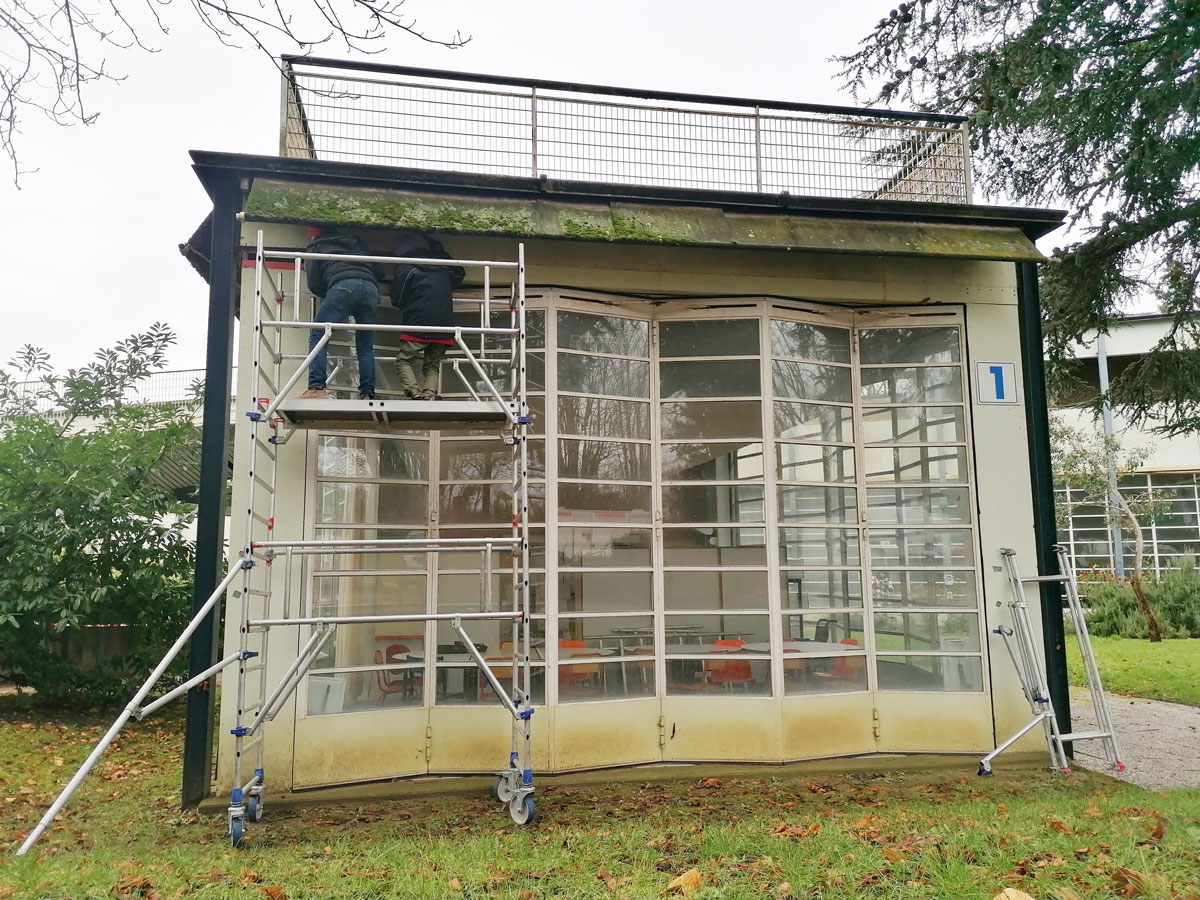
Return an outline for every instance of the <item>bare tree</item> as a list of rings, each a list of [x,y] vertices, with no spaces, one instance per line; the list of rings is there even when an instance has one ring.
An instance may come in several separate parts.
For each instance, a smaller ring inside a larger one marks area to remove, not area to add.
[[[406,0],[48,0],[0,0],[0,146],[11,162],[15,185],[24,172],[16,146],[22,115],[33,109],[60,126],[94,123],[99,114],[89,100],[90,89],[100,84],[122,82],[126,76],[110,67],[110,59],[134,52],[158,52],[157,41],[168,36],[173,26],[188,27],[199,21],[220,44],[256,48],[272,59],[284,48],[306,52],[330,41],[356,53],[379,53],[387,48],[387,39],[398,32],[454,50],[471,40],[458,33],[445,39],[427,36],[404,10]]]

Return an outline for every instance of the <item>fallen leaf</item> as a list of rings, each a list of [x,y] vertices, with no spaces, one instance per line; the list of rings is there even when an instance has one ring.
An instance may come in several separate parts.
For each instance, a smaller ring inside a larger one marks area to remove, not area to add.
[[[815,822],[806,827],[804,826],[792,826],[780,821],[773,828],[771,834],[776,837],[797,838],[811,837],[820,833],[822,826],[820,822]]]
[[[279,886],[265,886],[260,888],[260,895],[271,900],[287,900],[286,894],[283,888]]]
[[[0,900],[7,900],[15,895],[15,888],[9,887],[0,887]]]
[[[721,782],[715,778],[709,778],[701,781],[701,787],[712,789],[720,788]]]
[[[262,882],[262,876],[255,871],[247,869],[242,872],[239,882],[242,886],[248,886]]]
[[[776,894],[781,898],[788,898],[795,897],[791,883],[785,881],[785,882],[780,883],[776,889]]]
[[[522,888],[516,896],[516,900],[536,900],[536,896],[529,888]]]
[[[1052,819],[1048,820],[1049,827],[1053,830],[1062,833],[1070,834],[1074,833],[1074,828],[1059,819]]]
[[[450,879],[448,883],[449,887],[453,890],[458,891],[462,891],[462,885],[460,880],[456,877]]]
[[[1035,900],[1032,896],[1024,892],[1014,888],[1005,888],[998,894],[993,897],[992,900]]]
[[[674,891],[684,896],[689,896],[697,890],[701,886],[702,877],[698,868],[691,868],[673,879],[668,886],[668,891]]]
[[[1105,814],[1099,807],[1099,806],[1093,803],[1086,808],[1083,814],[1085,817],[1092,818],[1103,818]]]
[[[149,878],[141,875],[127,875],[122,876],[112,890],[117,896],[126,897],[147,897],[152,890],[153,886]]]
[[[903,856],[902,852],[893,848],[886,848],[882,851],[884,856],[889,862],[894,863],[899,862]]]

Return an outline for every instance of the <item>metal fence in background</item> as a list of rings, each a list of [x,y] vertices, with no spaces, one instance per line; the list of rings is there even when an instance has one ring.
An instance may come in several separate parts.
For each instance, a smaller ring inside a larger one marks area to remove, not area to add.
[[[972,202],[966,121],[959,117],[624,89],[300,57],[284,57],[280,150],[283,156],[461,172],[620,184],[824,197],[956,203]]]
[[[170,370],[152,373],[125,392],[124,399],[125,404],[154,405],[185,402],[191,400],[197,387],[202,393],[205,370],[201,369]],[[38,398],[37,411],[50,414],[57,411],[56,404],[48,398]],[[17,384],[18,389],[31,394],[39,393],[43,385],[40,381]],[[236,384],[236,367],[233,375]]]

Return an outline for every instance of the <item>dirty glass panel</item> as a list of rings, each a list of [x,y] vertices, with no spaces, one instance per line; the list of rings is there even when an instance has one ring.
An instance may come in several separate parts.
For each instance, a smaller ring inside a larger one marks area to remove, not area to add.
[[[313,557],[315,571],[403,570],[425,572],[428,554],[395,551],[325,554]],[[425,529],[351,529],[323,528],[316,531],[314,538],[321,540],[339,540],[343,541],[366,540],[420,539],[429,536]],[[285,551],[280,551],[281,558]]]
[[[950,607],[975,609],[977,605],[975,574],[971,571],[894,571],[875,569],[872,574],[872,599],[874,607]]]
[[[428,476],[428,441],[416,440],[352,437],[322,433],[318,438],[317,457],[317,475],[322,477],[357,478],[376,478],[406,480],[425,480]]]
[[[863,452],[867,481],[903,481],[933,483],[964,483],[969,479],[965,447],[927,447],[898,446],[894,447],[869,447]]]
[[[867,511],[868,521],[874,524],[927,525],[964,524],[971,521],[969,490],[965,487],[901,488],[880,488],[872,487],[867,489]]]
[[[315,616],[365,615],[397,615],[424,614],[426,604],[426,578],[423,572],[414,574],[389,574],[385,575],[370,573],[333,576],[317,576],[314,580],[314,592],[309,613]],[[369,663],[360,661],[352,664],[364,665]],[[298,604],[299,600],[293,597],[293,602]],[[351,663],[338,663],[345,666]]]
[[[507,539],[512,537],[511,525],[489,527],[444,525],[438,529],[438,536],[444,538],[465,538],[476,540],[488,537]],[[436,564],[439,571],[460,570],[479,571],[479,552],[457,552],[444,550],[437,554]],[[530,566],[536,569],[545,567],[545,529],[539,525],[529,528]],[[510,571],[511,566],[511,556],[505,561],[503,549],[497,553],[494,563],[496,570]],[[507,540],[496,545],[508,548],[512,546]]]
[[[767,565],[765,529],[758,528],[665,527],[663,531],[664,564],[668,566],[744,566]]]
[[[666,692],[667,696],[765,696],[771,693],[769,661],[743,657],[739,658],[717,655],[710,659],[673,659],[666,662],[667,679]]]
[[[870,528],[869,535],[873,568],[897,566],[930,567],[969,566],[974,565],[974,554],[971,531],[961,529],[906,529]]]
[[[780,566],[850,566],[859,564],[859,545],[857,529],[813,528],[786,528],[780,528]]]
[[[935,366],[916,368],[877,368],[863,366],[861,370],[861,397],[865,403],[892,403],[931,404],[962,401],[961,371],[958,366]]]
[[[494,570],[492,575],[491,590],[492,605],[490,611],[485,605],[483,591],[483,580],[479,571],[463,572],[440,572],[437,581],[437,609],[438,613],[507,611],[512,609],[512,592],[513,586],[511,570],[499,571]],[[530,572],[530,599],[533,613],[544,613],[546,576],[544,572]]]
[[[785,481],[804,481],[834,483],[855,480],[854,448],[849,446],[816,445],[785,443],[777,443],[778,479]]]
[[[784,652],[811,653],[845,653],[865,650],[866,646],[863,613],[785,614],[782,618],[784,646]]]
[[[560,439],[558,445],[559,477],[613,481],[647,481],[651,480],[650,449],[648,444]]]
[[[867,656],[836,655],[824,657],[808,654],[786,654],[783,661],[785,694],[792,695],[845,692],[859,692],[867,690]]]
[[[785,570],[780,571],[781,603],[784,609],[856,608],[863,606],[861,576],[858,570]]]
[[[592,315],[571,311],[559,311],[557,346],[563,349],[628,356],[647,357],[649,348],[649,322],[613,316]]]
[[[641,652],[635,650],[633,655],[644,657],[640,659],[617,661],[608,661],[603,658],[581,657],[572,657],[573,661],[560,663],[558,692],[559,702],[566,703],[622,699],[633,697],[653,696],[655,692],[655,681],[654,660],[651,648],[641,648]]]
[[[478,440],[453,440],[442,438],[440,445],[440,476],[442,480],[464,481],[468,480],[485,481],[512,479],[513,447],[492,438]],[[529,473],[532,478],[543,478],[545,474],[545,442],[541,440],[529,440],[528,447]]]
[[[443,485],[440,491],[439,520],[446,525],[511,523],[512,509],[512,483],[474,483]],[[531,482],[528,487],[530,521],[545,522],[544,483]]]
[[[916,691],[925,692],[943,691],[958,692],[977,692],[983,690],[982,664],[979,656],[881,656],[877,657],[878,682],[880,690]]]
[[[695,522],[736,523],[757,523],[765,521],[764,490],[761,486],[744,485],[696,486],[671,485],[662,487],[663,521],[668,523]]]
[[[563,353],[558,354],[558,387],[560,391],[639,398],[649,397],[649,362],[642,360],[632,360]]]
[[[570,567],[639,567],[652,565],[652,532],[647,528],[607,527],[560,527],[558,531],[559,555],[559,565]]]
[[[848,404],[851,400],[851,369],[846,367],[823,365],[777,360],[772,361],[774,393],[779,397],[807,400],[820,400]]]
[[[680,571],[667,570],[664,575],[665,609],[672,610],[740,609],[766,609],[768,605],[767,592],[767,573],[763,571]]]
[[[980,650],[980,641],[978,615],[972,612],[935,613],[931,612],[875,612],[874,617],[875,640],[877,651],[954,651],[963,652]]]
[[[379,484],[364,482],[319,482],[316,486],[318,523],[349,523],[411,525],[425,526],[428,518],[427,502],[428,486],[423,484]]]
[[[964,410],[960,407],[933,407],[900,407],[868,408],[863,411],[864,440],[868,443],[950,443],[965,441]]]
[[[778,487],[779,522],[792,524],[853,523],[858,520],[856,490],[852,488],[827,488],[815,486],[785,486]]]
[[[666,440],[707,440],[729,438],[757,438],[762,436],[761,405],[759,401],[685,401],[681,402],[665,402],[660,405],[662,438]]]
[[[560,571],[558,578],[558,604],[560,613],[564,614],[573,612],[604,613],[648,610],[652,609],[652,572],[605,571],[591,572]]]
[[[846,363],[850,362],[850,333],[848,329],[830,327],[780,320],[771,320],[771,337],[772,351],[775,356],[815,361]]]
[[[928,327],[864,329],[859,332],[861,362],[867,364],[932,363],[947,363],[958,362],[960,357],[959,329],[954,326]]]
[[[559,397],[558,402],[559,433],[600,437],[650,439],[650,403],[586,397]]]
[[[780,438],[799,441],[817,441],[837,443],[854,441],[854,433],[851,407],[835,406],[776,401],[774,405],[774,421],[775,435]]]
[[[663,321],[659,323],[659,349],[661,357],[757,356],[759,352],[759,323],[757,319],[731,319],[727,320]]]
[[[459,666],[440,664],[437,667],[436,704],[457,706],[466,705],[495,706],[500,703],[487,680],[475,665]],[[511,691],[512,676],[511,655],[502,650],[487,654],[488,666],[506,692]],[[531,692],[534,705],[545,705],[545,663],[534,663],[531,668]]]
[[[665,443],[661,445],[662,457],[662,476],[664,481],[721,481],[763,478],[763,445],[759,442],[730,443]]]
[[[660,363],[660,395],[664,398],[678,399],[687,398],[734,397],[758,396],[761,392],[760,363],[756,360],[715,360],[664,362]]]
[[[559,517],[565,524],[574,521],[601,521],[606,524],[635,523],[649,523],[651,519],[651,486],[598,483],[582,483],[560,482],[558,486],[559,502]],[[625,513],[619,517],[613,513]]]

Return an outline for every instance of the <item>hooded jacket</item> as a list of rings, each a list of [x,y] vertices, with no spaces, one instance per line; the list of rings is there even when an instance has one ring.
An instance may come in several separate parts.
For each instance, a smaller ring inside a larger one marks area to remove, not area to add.
[[[390,292],[393,304],[401,310],[402,322],[405,326],[432,326],[449,327],[453,325],[453,292],[465,279],[465,270],[458,266],[397,264]],[[403,239],[395,246],[394,255],[413,258],[452,259],[442,245],[436,239],[416,237]],[[437,343],[453,344],[453,339],[449,334],[414,331],[402,332],[401,339]]]
[[[307,284],[311,293],[322,298],[337,282],[348,279],[363,279],[377,285],[384,274],[382,266],[366,262],[333,260],[309,260],[306,265]],[[372,255],[371,251],[356,237],[343,235],[323,235],[315,240],[306,248],[306,252],[355,255]]]

